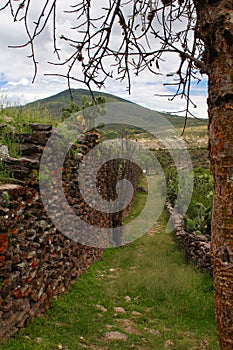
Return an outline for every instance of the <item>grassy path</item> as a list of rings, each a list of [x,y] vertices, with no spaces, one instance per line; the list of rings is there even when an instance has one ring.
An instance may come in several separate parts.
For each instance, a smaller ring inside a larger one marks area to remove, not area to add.
[[[177,249],[172,236],[164,233],[163,224],[157,224],[146,236],[130,245],[122,248],[107,250],[103,260],[91,267],[72,287],[70,292],[53,301],[47,314],[26,327],[13,339],[1,346],[1,350],[53,350],[57,349],[72,350],[86,349],[99,350],[123,350],[127,349],[146,350],[161,350],[166,348],[180,350],[218,350],[213,308],[213,294],[212,279],[208,276],[199,272],[192,266],[186,265],[182,255]]]

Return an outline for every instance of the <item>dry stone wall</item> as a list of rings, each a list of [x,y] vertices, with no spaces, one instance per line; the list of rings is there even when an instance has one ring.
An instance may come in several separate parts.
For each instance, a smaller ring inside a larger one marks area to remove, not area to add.
[[[189,233],[184,231],[182,218],[179,214],[175,213],[175,212],[170,203],[166,203],[167,209],[172,216],[175,229],[175,233],[177,241],[179,245],[184,252],[185,256],[187,262],[192,263],[197,266],[200,270],[208,272],[212,275],[212,268],[210,252],[210,239],[203,235],[197,235],[194,233]]]
[[[103,248],[93,248],[80,244],[60,233],[52,223],[46,212],[41,199],[38,182],[38,173],[40,158],[46,143],[52,132],[52,125],[31,124],[32,134],[17,135],[20,142],[22,157],[18,159],[10,158],[6,159],[5,163],[9,171],[14,174],[17,184],[0,184],[0,287],[1,291],[0,298],[0,339],[6,340],[14,334],[22,327],[33,319],[41,314],[48,308],[50,299],[55,295],[60,294],[69,289],[72,282],[79,276],[95,261],[101,258],[103,254]],[[123,218],[128,212],[130,205],[117,214],[104,214],[89,207],[82,198],[77,183],[77,163],[96,143],[99,136],[95,133],[88,133],[80,142],[80,153],[72,152],[64,167],[63,176],[63,185],[67,200],[77,215],[88,222],[99,227],[116,227],[121,226]],[[119,176],[113,171],[113,167],[105,165],[99,174],[98,187],[101,194],[108,200],[114,199],[115,193],[115,185]],[[140,169],[136,166],[127,168],[126,174],[133,184],[136,192],[136,185],[141,173]],[[122,240],[121,235],[117,239]],[[111,239],[116,240],[116,236]]]

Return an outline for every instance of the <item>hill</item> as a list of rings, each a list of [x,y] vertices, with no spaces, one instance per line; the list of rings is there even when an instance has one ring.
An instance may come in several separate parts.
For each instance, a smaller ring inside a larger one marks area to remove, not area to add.
[[[50,115],[54,118],[59,118],[62,113],[62,108],[70,106],[71,98],[70,92],[68,89],[55,95],[27,104],[26,107],[29,107],[41,109],[47,109]],[[133,110],[133,107],[140,108],[142,116],[154,123],[158,114],[165,116],[176,128],[182,128],[184,124],[184,117],[174,115],[167,113],[162,113],[155,111],[149,109],[138,105],[125,99],[119,97],[108,93],[93,91],[94,96],[104,96],[107,102],[118,102],[129,103]],[[73,101],[79,105],[81,104],[81,100],[84,95],[91,98],[91,95],[89,91],[85,89],[71,89]],[[207,119],[201,119],[188,118],[187,127],[199,127],[207,125]],[[127,122],[134,125],[135,120],[133,116],[127,115]],[[126,121],[125,115],[119,116],[122,121]],[[131,111],[131,108],[128,109]]]
[[[90,91],[85,89],[71,89],[71,91],[67,89],[55,95],[42,99],[37,100],[31,103],[29,103],[25,106],[32,107],[36,107],[44,109],[45,107],[48,111],[52,117],[57,118],[61,116],[62,112],[62,108],[69,107],[71,100],[71,93],[72,93],[73,100],[76,104],[81,105],[81,100],[83,96],[87,96],[88,98],[92,98]],[[121,98],[107,93],[99,92],[94,91],[93,93],[95,97],[104,96],[107,102],[126,102],[130,103],[130,101],[125,100]]]

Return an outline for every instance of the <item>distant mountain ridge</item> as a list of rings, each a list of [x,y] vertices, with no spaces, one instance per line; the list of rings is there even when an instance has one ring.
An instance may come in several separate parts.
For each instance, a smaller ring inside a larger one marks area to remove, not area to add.
[[[29,103],[25,106],[32,107],[36,107],[39,109],[47,109],[50,115],[54,118],[59,118],[62,114],[62,108],[70,107],[71,99],[70,91],[71,90],[67,89],[52,96]],[[144,114],[155,120],[157,114],[163,115],[176,127],[182,127],[184,124],[184,117],[165,113],[158,112],[145,107],[140,106]],[[130,101],[111,94],[98,91],[92,91],[95,97],[101,96],[105,97],[107,103],[112,102],[117,102],[128,103],[137,106],[137,104]],[[76,104],[81,105],[81,100],[83,96],[92,97],[90,91],[85,89],[71,89],[73,100]],[[203,119],[201,120],[192,118],[188,118],[187,127],[196,126],[207,125],[207,120]],[[127,116],[128,122],[133,124],[133,117]],[[153,114],[153,117],[150,115]],[[124,118],[124,116],[121,117]]]

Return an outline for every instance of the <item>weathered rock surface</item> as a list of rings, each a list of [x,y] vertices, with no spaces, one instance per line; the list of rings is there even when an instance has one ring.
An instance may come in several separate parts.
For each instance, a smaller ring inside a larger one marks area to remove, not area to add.
[[[41,199],[40,195],[37,175],[43,148],[51,134],[52,130],[51,125],[31,124],[32,134],[17,135],[24,156],[20,158],[6,158],[5,164],[9,171],[14,174],[15,180],[18,184],[14,185],[5,183],[0,185],[0,299],[0,339],[7,339],[17,332],[23,326],[34,318],[43,313],[49,306],[50,299],[54,296],[68,290],[73,280],[82,274],[93,262],[102,257],[103,249],[80,244],[59,232],[48,216]],[[73,209],[77,216],[96,227],[96,243],[106,238],[109,242],[109,237],[98,236],[98,228],[109,228],[121,225],[123,217],[127,214],[130,206],[116,214],[103,213],[90,207],[84,200],[79,190],[77,176],[77,166],[82,159],[81,155],[85,154],[96,145],[98,135],[90,133],[83,136],[77,158],[71,151],[63,168],[63,190],[69,204]],[[98,189],[103,198],[112,201],[116,193],[115,186],[119,178],[111,164],[106,164],[98,174],[97,183]],[[136,186],[140,172],[136,167],[128,175],[131,179],[136,191]],[[93,244],[93,232],[81,231],[77,228],[78,235],[90,235]],[[87,177],[88,194],[92,195],[92,188]],[[61,209],[60,201],[55,201],[53,205]],[[107,246],[104,241],[102,246]],[[126,335],[121,339],[125,339]]]
[[[105,333],[105,340],[113,341],[114,340],[123,340],[123,341],[127,340],[128,336],[125,334],[118,331],[110,331]]]

